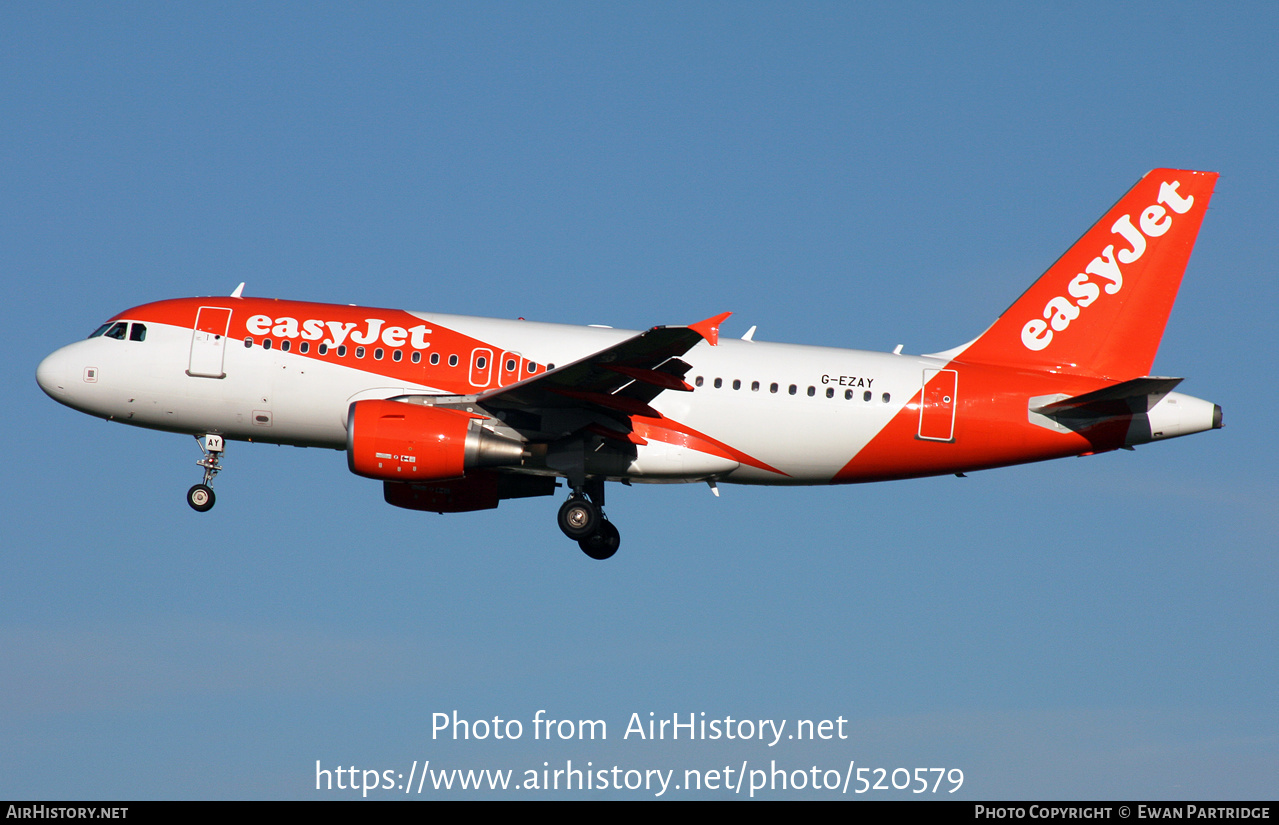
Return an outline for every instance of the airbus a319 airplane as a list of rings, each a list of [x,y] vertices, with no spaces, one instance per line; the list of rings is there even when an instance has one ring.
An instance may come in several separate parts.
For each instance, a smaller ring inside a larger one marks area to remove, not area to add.
[[[642,332],[244,297],[186,298],[146,304],[116,314],[85,340],[59,349],[38,365],[37,382],[57,402],[111,421],[198,437],[204,478],[187,492],[191,508],[208,511],[226,439],[345,450],[350,471],[382,482],[387,503],[436,513],[493,509],[502,499],[552,495],[564,478],[570,495],[558,511],[559,528],[592,558],[608,558],[619,547],[619,532],[604,515],[605,482],[787,485],[841,484],[948,474],[1112,450],[1221,427],[1221,407],[1174,391],[1181,379],[1148,375],[1218,175],[1212,173],[1158,169],[1145,176],[975,340],[942,353],[913,356],[752,341],[754,327],[741,339],[720,339],[719,328],[728,313],[686,326],[658,326]]]

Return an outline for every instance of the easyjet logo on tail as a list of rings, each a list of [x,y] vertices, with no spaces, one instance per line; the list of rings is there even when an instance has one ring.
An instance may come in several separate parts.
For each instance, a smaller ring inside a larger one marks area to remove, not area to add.
[[[1054,333],[1063,331],[1104,293],[1112,296],[1123,289],[1123,265],[1129,265],[1140,259],[1147,249],[1147,238],[1157,238],[1165,234],[1173,224],[1173,214],[1185,214],[1194,204],[1194,196],[1183,197],[1178,193],[1179,181],[1161,183],[1157,202],[1143,209],[1135,226],[1130,214],[1123,215],[1111,226],[1111,232],[1120,236],[1129,248],[1115,249],[1115,243],[1108,246],[1068,283],[1066,290],[1070,297],[1056,296],[1046,303],[1041,317],[1029,321],[1022,327],[1021,340],[1026,349],[1038,352],[1044,349],[1051,343]]]

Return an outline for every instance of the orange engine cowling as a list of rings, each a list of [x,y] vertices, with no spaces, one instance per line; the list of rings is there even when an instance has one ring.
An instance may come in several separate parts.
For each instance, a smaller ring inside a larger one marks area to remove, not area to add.
[[[524,456],[523,443],[491,433],[482,426],[483,416],[458,410],[397,401],[363,400],[351,404],[348,414],[348,465],[353,473],[375,479],[406,482],[444,480],[464,477],[466,471],[473,468],[518,465]]]

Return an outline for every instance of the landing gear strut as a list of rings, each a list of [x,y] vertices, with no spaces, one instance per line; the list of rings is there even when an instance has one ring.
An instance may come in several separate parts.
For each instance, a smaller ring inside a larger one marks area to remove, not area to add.
[[[216,498],[211,486],[212,480],[221,469],[220,457],[224,449],[223,436],[212,434],[196,437],[205,456],[195,463],[204,468],[204,478],[202,483],[192,486],[187,493],[187,503],[198,512],[206,512],[214,506]]]
[[[592,480],[588,483],[591,488],[589,498],[586,489],[586,485],[575,486],[570,496],[560,508],[558,516],[559,527],[568,538],[577,542],[584,553],[592,559],[603,560],[613,556],[621,543],[618,529],[603,515],[603,481]]]

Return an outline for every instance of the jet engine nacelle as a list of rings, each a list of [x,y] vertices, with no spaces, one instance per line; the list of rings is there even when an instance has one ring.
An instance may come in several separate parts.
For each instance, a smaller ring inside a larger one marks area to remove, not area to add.
[[[347,440],[348,465],[353,473],[370,478],[400,482],[435,481],[460,478],[473,468],[518,465],[524,456],[523,443],[491,433],[483,427],[484,416],[459,410],[389,400],[361,400],[350,405],[348,413]]]

